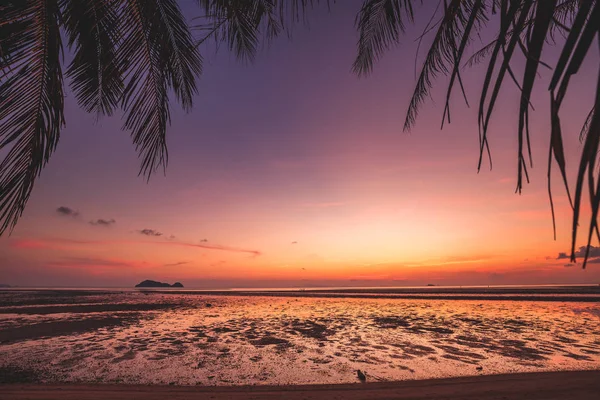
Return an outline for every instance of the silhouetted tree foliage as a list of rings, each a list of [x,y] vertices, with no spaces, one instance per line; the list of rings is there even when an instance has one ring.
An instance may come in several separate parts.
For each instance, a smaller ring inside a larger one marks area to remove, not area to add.
[[[304,22],[308,11],[321,2],[331,6],[336,1],[320,0],[196,0],[199,16],[189,21],[183,16],[177,0],[3,0],[0,7],[0,150],[7,149],[7,154],[0,165],[0,233],[13,229],[27,202],[37,177],[55,149],[65,122],[63,69],[83,110],[99,115],[110,115],[120,108],[125,116],[123,129],[130,132],[141,159],[140,174],[147,177],[167,164],[166,132],[170,121],[170,92],[186,111],[191,109],[202,64],[199,45],[209,39],[225,45],[242,60],[252,62],[261,43],[290,32],[294,24]],[[517,192],[521,192],[531,160],[528,120],[531,109],[530,99],[540,67],[552,69],[552,77],[549,88],[551,130],[548,160],[548,190],[554,223],[551,182],[551,167],[558,166],[573,212],[572,245],[571,257],[573,262],[585,185],[592,214],[586,234],[588,249],[594,234],[600,239],[597,217],[600,206],[600,179],[598,175],[597,156],[600,144],[600,65],[595,99],[580,135],[583,145],[573,197],[567,180],[560,110],[572,76],[577,73],[597,38],[600,28],[600,0],[440,0],[424,31],[434,37],[426,54],[407,113],[404,130],[414,127],[420,108],[439,75],[449,76],[442,126],[451,119],[450,96],[456,85],[464,96],[462,69],[482,62],[487,64],[478,107],[479,169],[486,154],[491,159],[488,138],[491,117],[501,88],[510,79],[520,90],[519,115],[515,130],[518,138],[517,169]],[[369,74],[378,60],[397,43],[424,2],[415,0],[365,0],[355,16],[359,37],[353,71],[360,76]],[[468,57],[465,51],[491,20],[498,24],[498,29],[492,41]],[[556,45],[556,35],[562,35],[560,56],[555,60],[545,62],[540,59],[545,45]],[[511,62],[518,53],[526,59],[523,75],[518,77],[511,67]],[[63,65],[63,36],[74,56],[68,65]]]

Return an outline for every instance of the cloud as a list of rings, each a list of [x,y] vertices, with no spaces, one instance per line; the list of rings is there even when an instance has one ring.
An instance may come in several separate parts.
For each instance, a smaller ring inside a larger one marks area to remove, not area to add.
[[[99,219],[95,220],[89,221],[89,224],[96,226],[110,226],[116,223],[116,220],[114,219]]]
[[[163,235],[162,233],[152,229],[144,228],[146,229],[139,230],[138,232],[143,235],[150,236],[158,237]]]
[[[189,261],[180,261],[180,262],[164,264],[163,266],[166,267],[173,267],[182,265],[189,264]]]
[[[290,243],[292,244],[297,244],[298,242],[297,241],[293,241],[293,242]]]
[[[202,243],[206,243],[209,241],[207,239],[203,239],[199,241]]]
[[[175,241],[177,242],[157,242],[162,244],[178,246],[187,247],[193,247],[211,250],[215,250],[231,252],[244,253],[252,254],[254,256],[259,256],[262,254],[260,251],[256,250],[245,249],[241,248],[223,245],[217,245],[197,244]]]
[[[64,216],[75,217],[79,216],[79,212],[72,209],[72,208],[64,206],[61,206],[56,209],[56,212],[60,215]]]
[[[212,244],[197,244],[180,241],[166,239],[162,241],[126,240],[81,240],[58,238],[51,238],[39,239],[34,238],[30,239],[16,239],[11,241],[12,247],[19,248],[64,248],[71,245],[81,245],[85,246],[92,245],[110,245],[114,244],[121,245],[129,244],[152,245],[154,246],[159,245],[186,247],[240,253],[246,253],[255,256],[259,256],[263,254],[258,250],[246,249],[232,246]],[[148,236],[159,236],[163,234],[150,229],[145,229],[138,232]],[[144,234],[142,231],[150,231]]]
[[[600,257],[600,247],[595,247],[597,246],[590,245],[589,248],[589,258],[591,258]],[[584,257],[586,252],[586,247],[588,246],[582,246],[576,251],[575,252],[575,257]],[[569,254],[565,252],[560,252],[556,258],[556,260],[567,259],[571,258]],[[600,261],[595,262],[600,264]],[[593,262],[590,260],[588,260],[588,262]]]

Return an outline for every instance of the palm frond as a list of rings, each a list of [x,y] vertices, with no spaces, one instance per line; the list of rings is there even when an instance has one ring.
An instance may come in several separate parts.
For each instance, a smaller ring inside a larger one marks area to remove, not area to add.
[[[166,128],[170,121],[168,92],[171,87],[186,109],[191,107],[193,93],[196,91],[195,78],[200,72],[200,58],[196,48],[191,41],[191,36],[175,0],[124,0],[120,15],[122,26],[123,41],[119,48],[119,62],[124,71],[126,83],[124,91],[123,105],[126,112],[124,128],[132,131],[133,140],[142,161],[140,173],[148,177],[159,167],[165,168],[168,161],[168,155],[166,143]]]
[[[529,156],[531,160],[531,152],[529,144],[528,114],[529,110],[531,93],[533,89],[536,78],[537,70],[541,62],[540,59],[543,47],[545,43],[547,34],[550,27],[556,5],[556,0],[537,1],[533,19],[534,23],[530,25],[531,29],[531,34],[524,50],[527,59],[524,73],[520,104],[518,128],[518,166],[517,191],[521,193],[522,187],[523,173],[527,174],[527,166],[526,166],[523,148],[524,144],[524,131],[526,131]]]
[[[200,5],[204,8],[204,16],[200,18],[203,21],[194,29],[210,32],[201,40],[203,41],[210,37],[214,38],[217,43],[226,42],[229,50],[235,53],[236,57],[244,61],[249,61],[253,60],[258,48],[260,37],[260,24],[257,3],[253,1],[227,0],[221,0],[219,1],[200,1]]]
[[[497,41],[494,40],[481,48],[471,55],[467,60],[464,65],[466,67],[472,67],[484,61],[493,51]]]
[[[28,41],[23,40],[23,35],[31,35],[30,26],[30,21],[19,17],[26,5],[21,0],[8,0],[5,2],[0,3],[0,74],[0,80],[9,74],[13,69],[9,68],[10,64],[15,62],[15,57],[24,57],[23,48]],[[11,67],[16,69],[16,66]]]
[[[464,35],[467,26],[472,18],[479,19],[484,16],[477,10],[473,14],[474,0],[452,0],[444,6],[444,14],[440,22],[436,33],[425,60],[409,105],[404,125],[404,130],[409,130],[415,124],[420,106],[428,95],[434,80],[438,74],[449,74],[451,69],[453,69],[458,57],[456,39],[464,37],[467,43],[470,37],[470,32]]]
[[[255,56],[262,41],[269,41],[284,32],[290,34],[295,23],[306,22],[306,13],[320,3],[326,3],[328,8],[333,0],[198,0],[201,9],[204,13],[195,19],[200,21],[194,28],[203,33],[200,44],[212,37],[218,44],[226,43],[229,49],[242,61],[252,61]]]
[[[592,1],[580,3],[581,4],[559,58],[550,85],[550,90],[552,94],[552,109],[553,115],[557,115],[569,85],[570,78],[578,72],[595,37],[600,33],[600,3]],[[597,221],[600,199],[600,179],[594,177],[594,168],[600,142],[600,66],[596,92],[596,98],[579,165],[573,204],[573,222],[571,244],[571,259],[575,262],[575,253],[584,182],[587,176],[592,211],[588,236],[588,250],[585,255],[583,265],[585,267],[589,254],[589,248],[593,232],[597,227]],[[564,161],[557,158],[557,163],[564,169]],[[552,144],[551,151],[557,152],[556,147]],[[563,179],[566,185],[566,177],[563,173]]]
[[[184,109],[191,110],[193,103],[193,96],[197,93],[196,78],[202,73],[202,59],[194,44],[193,38],[186,21],[178,5],[176,0],[157,0],[156,5],[159,15],[159,28],[164,29],[161,46],[161,62],[165,64],[168,79],[176,95]]]
[[[2,39],[4,49],[10,48],[10,57],[4,57],[2,66],[4,78],[0,84],[0,150],[8,149],[8,153],[0,164],[0,234],[8,229],[12,230],[23,211],[32,191],[35,180],[50,157],[57,144],[64,121],[63,112],[63,86],[61,67],[59,61],[62,47],[58,24],[59,10],[57,0],[30,0],[15,2],[2,10],[0,26],[11,32],[11,37]]]
[[[365,75],[372,71],[374,63],[378,61],[382,55],[394,45],[399,43],[400,36],[405,30],[405,20],[414,21],[414,15],[413,6],[411,0],[366,0],[363,4],[360,11],[357,15],[355,22],[360,35],[358,42],[358,52],[352,67],[353,71],[360,76]]]
[[[580,132],[579,136],[579,140],[582,141],[586,138],[589,131],[592,118],[594,114],[595,108],[592,108],[588,114]]]
[[[118,0],[62,0],[61,4],[63,12],[63,23],[69,38],[69,46],[75,47],[74,57],[67,70],[67,74],[72,80],[71,86],[80,105],[88,112],[110,115],[119,104],[123,90],[122,72],[116,58],[116,48],[120,41],[118,26]]]
[[[491,55],[483,85],[479,105],[478,119],[480,135],[480,152],[478,166],[478,171],[481,167],[485,148],[490,156],[487,135],[489,123],[502,82],[507,70],[512,77],[512,72],[510,68],[510,61],[518,40],[519,36],[525,25],[531,4],[528,1],[521,5],[519,1],[511,0],[509,5],[507,1],[500,2],[500,28],[493,51]],[[497,59],[499,54],[502,54],[503,60],[498,72],[487,107],[487,113],[485,110],[486,101],[488,92],[491,86]],[[512,25],[513,35],[507,35]]]
[[[455,79],[458,77],[465,100],[468,106],[468,101],[463,87],[460,72],[460,66],[466,46],[469,44],[472,38],[472,30],[478,31],[482,23],[487,22],[487,17],[485,11],[485,5],[483,0],[475,0],[472,5],[467,5],[467,11],[468,17],[467,22],[464,28],[458,49],[455,48],[455,43],[453,43],[454,48],[453,49],[454,55],[453,66],[450,81],[448,86],[444,111],[442,118],[442,128],[446,115],[450,124],[450,98]]]
[[[574,17],[574,12],[576,12],[578,7],[578,0],[564,0],[564,2],[556,6],[554,12],[550,30],[552,35],[556,31],[561,31],[562,34],[566,30],[567,26]],[[471,67],[482,62],[485,58],[491,54],[494,47],[497,42],[497,38],[490,42],[471,55],[465,64],[465,66]],[[535,19],[531,17],[523,26],[528,27],[534,23]],[[503,39],[507,42],[513,33],[513,31],[509,30]]]

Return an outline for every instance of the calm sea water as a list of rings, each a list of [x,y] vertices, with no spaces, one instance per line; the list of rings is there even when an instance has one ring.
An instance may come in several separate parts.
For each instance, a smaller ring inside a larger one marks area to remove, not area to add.
[[[548,370],[600,369],[600,303],[594,302],[353,298],[296,298],[264,296],[219,296],[204,294],[80,291],[0,291],[0,381],[125,383],[203,385],[342,383],[356,381],[356,369],[366,371],[369,380],[398,380]]]

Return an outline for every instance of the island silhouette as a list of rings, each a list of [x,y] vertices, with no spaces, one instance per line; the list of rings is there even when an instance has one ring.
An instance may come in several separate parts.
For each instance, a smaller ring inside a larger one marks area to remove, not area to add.
[[[145,280],[134,286],[137,288],[137,287],[141,287],[148,288],[146,287],[157,288],[167,287],[178,288],[183,288],[184,286],[179,282],[175,282],[174,284],[170,285],[169,283],[165,283],[152,280]]]

